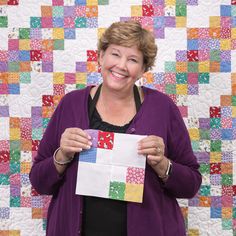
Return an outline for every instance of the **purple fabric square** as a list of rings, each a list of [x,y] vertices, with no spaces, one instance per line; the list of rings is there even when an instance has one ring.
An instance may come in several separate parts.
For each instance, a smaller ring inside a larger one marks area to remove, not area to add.
[[[187,5],[198,5],[198,0],[187,0]]]
[[[212,196],[211,199],[211,207],[222,207],[221,200],[221,196]]]
[[[0,60],[0,72],[6,72],[8,68],[8,63],[6,62],[1,62]]]
[[[87,67],[86,62],[76,62],[76,72],[86,72],[87,71]]]
[[[42,118],[38,116],[34,117],[33,115],[32,117],[32,128],[41,128],[42,126]]]
[[[199,49],[208,49],[209,47],[209,39],[199,39],[198,42]]]
[[[221,51],[220,53],[221,61],[231,61],[231,51],[227,50],[228,51]]]
[[[31,110],[31,116],[34,117],[41,117],[42,115],[42,108],[40,107],[32,107]]]
[[[19,51],[17,50],[10,50],[12,51],[8,51],[8,60],[11,61],[19,61]]]
[[[42,208],[43,206],[42,196],[32,196],[31,202],[32,208]]]
[[[47,61],[45,62],[44,60],[42,63],[42,72],[53,72],[53,62]]]
[[[230,164],[233,160],[233,153],[231,152],[222,152],[222,160],[221,161],[225,163],[226,162],[230,162]]]
[[[97,147],[98,139],[98,130],[89,129],[85,131],[91,136],[92,140],[91,139],[92,144],[93,145],[91,146],[96,148]]]
[[[210,184],[215,185],[219,185],[220,187],[221,183],[221,175],[219,174],[212,174],[214,175],[210,175]]]
[[[0,106],[0,117],[9,117],[9,106]]]
[[[165,35],[164,32],[164,28],[157,28],[159,29],[154,29],[154,34],[155,38],[164,39]]]
[[[198,95],[198,84],[189,84],[188,87],[188,95]]]
[[[209,163],[209,159],[210,159],[209,153],[205,152],[196,152],[194,153],[199,163]]]
[[[10,215],[10,208],[4,207],[0,207],[0,219],[9,219]]]
[[[190,206],[199,206],[199,198],[197,197],[193,197],[195,198],[189,199],[188,204]]]
[[[199,128],[202,129],[210,129],[210,118],[199,118]]]
[[[220,140],[221,138],[221,130],[219,129],[211,129],[210,132],[210,138],[213,140]]]
[[[177,50],[176,53],[176,61],[180,61],[183,62],[187,61],[187,51],[185,50]]]
[[[75,7],[73,6],[64,6],[64,17],[71,17],[75,16]]]
[[[30,38],[33,39],[41,39],[42,37],[42,30],[38,28],[31,28],[30,31]]]
[[[20,196],[20,186],[15,185],[11,185],[10,188],[10,196],[16,197],[14,196]]]
[[[166,16],[165,19],[165,27],[175,27],[176,25],[175,17],[170,16]]]
[[[163,5],[164,6],[165,1],[163,0],[153,0],[153,3],[156,5]]]

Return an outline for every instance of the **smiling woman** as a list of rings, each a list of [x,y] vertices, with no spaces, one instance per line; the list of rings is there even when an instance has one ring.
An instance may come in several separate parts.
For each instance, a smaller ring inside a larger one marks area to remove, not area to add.
[[[157,49],[153,34],[142,27],[138,22],[132,21],[114,23],[105,31],[98,44],[98,51],[103,83],[98,86],[89,86],[84,89],[71,92],[64,96],[53,115],[41,141],[36,158],[30,173],[30,180],[37,192],[43,194],[52,194],[53,196],[48,212],[47,231],[47,236],[72,236],[80,234],[84,236],[146,236],[186,236],[183,217],[176,198],[192,198],[197,192],[201,183],[201,175],[198,170],[199,166],[193,153],[188,133],[178,108],[169,97],[157,91],[144,87],[136,87],[135,82],[154,65]],[[137,153],[146,156],[147,167],[146,165],[143,195],[143,203],[137,203],[77,195],[75,193],[78,162],[73,156],[79,156],[81,151],[90,149],[92,144],[91,139],[85,129],[95,129],[112,132],[145,135],[145,137],[137,143]]]

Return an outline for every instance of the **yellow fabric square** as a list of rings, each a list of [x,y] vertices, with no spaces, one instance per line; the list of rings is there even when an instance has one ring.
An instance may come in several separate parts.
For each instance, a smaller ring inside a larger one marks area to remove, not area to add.
[[[142,202],[143,190],[143,185],[141,184],[134,184],[126,183],[125,194],[124,200],[134,202]]]
[[[62,28],[53,28],[53,39],[64,39],[64,29]]]
[[[87,74],[85,73],[76,73],[76,84],[86,84],[87,80]]]
[[[198,128],[192,128],[188,129],[188,130],[191,140],[199,140],[200,139],[199,130]]]
[[[19,73],[9,72],[8,75],[8,83],[10,84],[15,83],[19,83]]]
[[[232,106],[232,117],[235,118],[236,118],[236,106]]]
[[[100,37],[101,39],[102,34],[105,32],[106,28],[98,28],[97,33],[99,34],[97,35],[99,39]]]
[[[152,73],[151,72],[147,72],[143,74],[143,79],[144,77],[146,81],[149,85],[149,83],[153,83],[154,82],[154,78]]]
[[[176,84],[176,93],[179,95],[187,95],[187,84]]]
[[[86,0],[86,5],[88,6],[92,6],[90,5],[94,6],[92,5],[98,5],[98,0]]]
[[[213,28],[217,28],[221,26],[220,21],[220,17],[218,16],[210,16],[210,27]]]
[[[231,40],[229,39],[221,39],[220,42],[220,49],[223,50],[231,50]]]
[[[55,72],[53,75],[53,83],[56,84],[64,84],[64,73],[60,72]]]
[[[222,218],[224,219],[228,219],[232,218],[232,208],[226,207],[222,207]]]
[[[131,6],[131,16],[133,17],[138,16],[142,16],[142,6]]]
[[[189,229],[188,232],[188,236],[200,236],[199,230],[197,229]]]
[[[187,62],[176,62],[176,72],[187,72]]]
[[[20,230],[10,230],[9,232],[9,236],[20,236]]]
[[[181,16],[177,16],[179,17],[176,17],[176,27],[186,27],[186,23],[187,23],[186,17]]]
[[[30,44],[30,40],[28,39],[20,39],[19,42],[19,50],[30,50],[31,49]]]
[[[210,163],[216,163],[221,162],[221,158],[222,160],[221,156],[221,152],[210,152]]]
[[[31,167],[31,163],[29,162],[22,162],[20,163],[21,167],[20,165],[21,173],[28,174],[30,171]]]
[[[20,140],[20,129],[16,128],[10,128],[10,140]]]
[[[209,72],[210,68],[210,64],[209,61],[202,61],[204,62],[200,61],[198,65],[198,68],[199,72]]]
[[[236,28],[232,28],[231,31],[231,39],[236,39]]]
[[[176,0],[165,0],[165,5],[168,6],[168,5],[175,6],[176,4]]]

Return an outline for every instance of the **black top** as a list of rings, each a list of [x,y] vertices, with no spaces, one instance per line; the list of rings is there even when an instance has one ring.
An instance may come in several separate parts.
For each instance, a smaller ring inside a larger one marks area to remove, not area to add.
[[[127,236],[127,203],[124,201],[115,200],[96,197],[85,196],[83,199],[83,215],[82,236]],[[96,108],[96,104],[98,100],[100,93],[102,83],[98,88],[95,95],[93,99],[89,96],[88,107],[90,124],[90,128],[105,131],[120,133],[125,133],[129,126],[132,120],[128,123],[123,126],[119,126],[113,125],[103,121],[102,120]],[[141,102],[138,90],[136,86],[134,86],[134,96],[136,107],[136,112],[138,111],[141,105]]]

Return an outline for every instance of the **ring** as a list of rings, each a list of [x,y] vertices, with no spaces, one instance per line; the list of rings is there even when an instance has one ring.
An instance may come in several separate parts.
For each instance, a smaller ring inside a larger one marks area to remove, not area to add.
[[[159,155],[161,152],[161,148],[159,147],[155,148],[157,149],[157,154]]]

